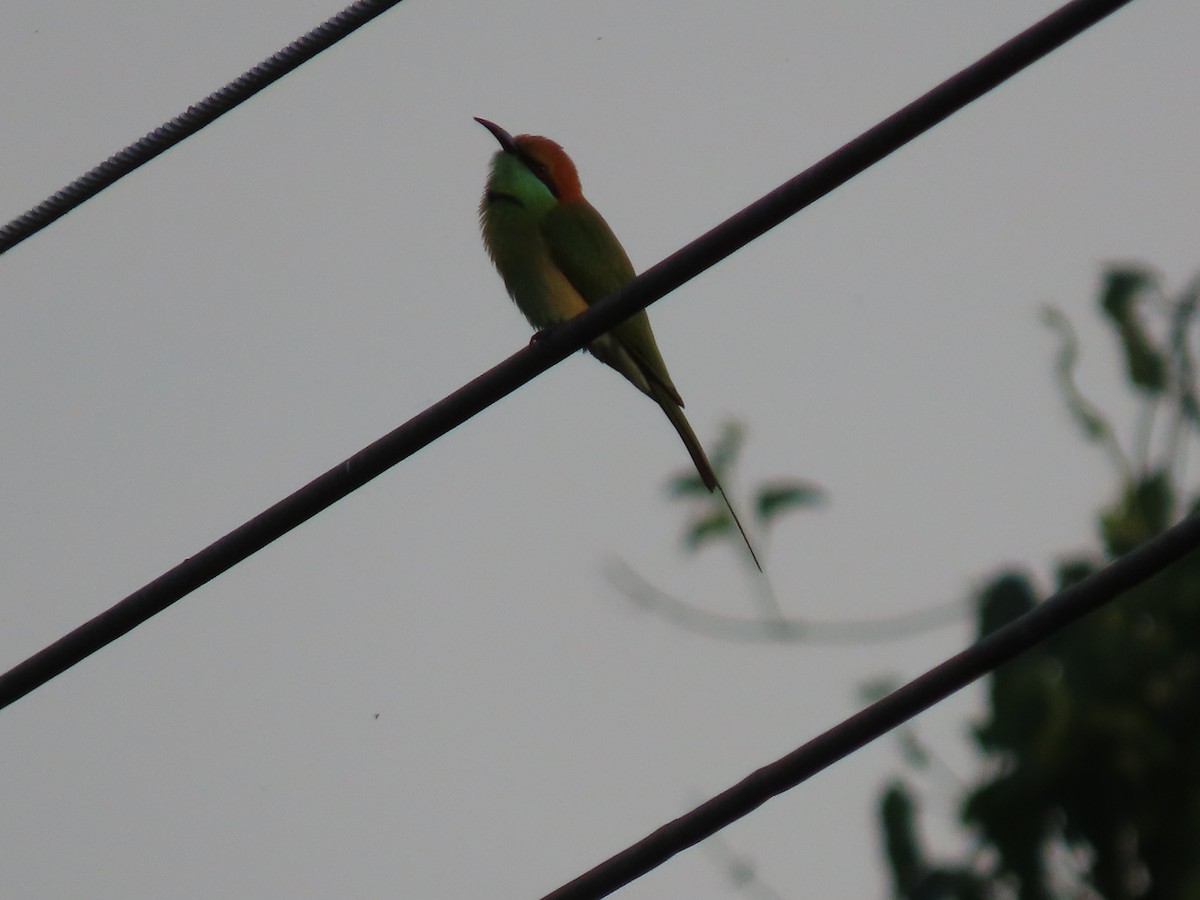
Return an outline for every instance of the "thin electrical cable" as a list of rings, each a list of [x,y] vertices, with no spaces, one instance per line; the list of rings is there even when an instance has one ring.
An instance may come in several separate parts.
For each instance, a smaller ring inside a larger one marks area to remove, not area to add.
[[[107,159],[44,201],[0,228],[0,255],[43,229],[120,179],[195,133],[395,5],[402,0],[358,0],[210,95]]]
[[[0,676],[0,708],[5,707],[190,593],[581,348],[617,324],[733,252],[1038,59],[1130,0],[1074,0],[802,173],[635,278],[621,290],[568,321],[332,469],[18,665]]]
[[[1066,589],[932,669],[776,761],[757,770],[737,784],[685,814],[543,898],[549,900],[594,900],[608,895],[790,789],[1003,664],[1200,548],[1200,514],[1195,514],[1087,578]]]

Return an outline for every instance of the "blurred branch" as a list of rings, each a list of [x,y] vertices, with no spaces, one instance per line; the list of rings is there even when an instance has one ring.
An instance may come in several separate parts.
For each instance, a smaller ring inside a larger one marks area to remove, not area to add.
[[[1099,409],[1084,396],[1076,384],[1074,376],[1079,354],[1078,339],[1071,323],[1057,308],[1047,305],[1042,308],[1042,321],[1059,336],[1059,349],[1055,363],[1055,373],[1060,389],[1070,413],[1087,439],[1101,444],[1108,453],[1124,482],[1128,483],[1133,477],[1132,465],[1122,449],[1109,422]]]
[[[1194,431],[1200,428],[1200,398],[1198,400],[1196,366],[1188,337],[1200,300],[1200,276],[1197,276],[1182,292],[1178,301],[1170,311],[1170,326],[1168,339],[1174,392],[1176,399],[1165,450],[1167,462],[1173,465],[1173,475],[1176,484],[1183,484],[1186,472],[1186,454],[1181,451],[1184,435],[1189,428]]]
[[[802,641],[815,644],[843,644],[896,639],[940,627],[960,619],[968,609],[968,602],[959,600],[896,616],[875,619],[832,622],[786,617],[742,617],[710,611],[659,589],[622,561],[613,561],[605,566],[606,577],[636,606],[691,632],[722,640],[781,643]]]

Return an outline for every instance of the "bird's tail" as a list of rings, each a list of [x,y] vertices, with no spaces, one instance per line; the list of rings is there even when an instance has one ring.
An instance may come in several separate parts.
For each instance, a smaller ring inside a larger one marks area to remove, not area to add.
[[[703,484],[711,492],[718,491],[730,515],[740,534],[757,569],[762,572],[763,568],[744,528],[728,497],[719,481],[703,447],[689,423],[681,407],[656,384],[652,382],[652,395],[662,408],[681,438],[691,457]]]

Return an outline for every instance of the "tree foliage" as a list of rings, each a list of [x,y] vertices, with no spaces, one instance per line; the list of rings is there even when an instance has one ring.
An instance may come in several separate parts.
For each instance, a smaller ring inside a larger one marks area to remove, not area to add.
[[[964,859],[949,863],[931,861],[918,838],[916,796],[909,784],[897,779],[882,792],[879,815],[896,897],[905,900],[969,900],[1012,897],[1021,900],[1193,900],[1200,897],[1200,557],[1178,565],[990,676],[986,685],[988,708],[971,735],[983,762],[983,774],[962,795],[959,814],[975,845]],[[1173,299],[1163,294],[1158,277],[1143,267],[1110,268],[1099,293],[1099,308],[1117,338],[1126,381],[1141,405],[1132,441],[1123,447],[1107,417],[1078,389],[1073,375],[1079,347],[1067,318],[1051,309],[1045,319],[1059,336],[1058,385],[1070,413],[1086,439],[1106,446],[1117,473],[1116,494],[1096,516],[1099,551],[1063,560],[1057,567],[1055,589],[1067,587],[1161,531],[1198,500],[1184,501],[1181,488],[1189,441],[1198,432],[1197,397],[1189,334],[1200,292],[1200,278]],[[1027,574],[1011,569],[993,576],[977,594],[977,630],[982,636],[1029,610],[1042,595]]]

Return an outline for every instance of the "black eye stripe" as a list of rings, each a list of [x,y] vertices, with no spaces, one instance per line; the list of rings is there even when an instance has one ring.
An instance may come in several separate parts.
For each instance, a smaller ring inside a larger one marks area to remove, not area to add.
[[[519,154],[519,158],[524,165],[540,180],[556,198],[558,195],[558,191],[550,176],[549,168],[542,162],[526,154]]]

